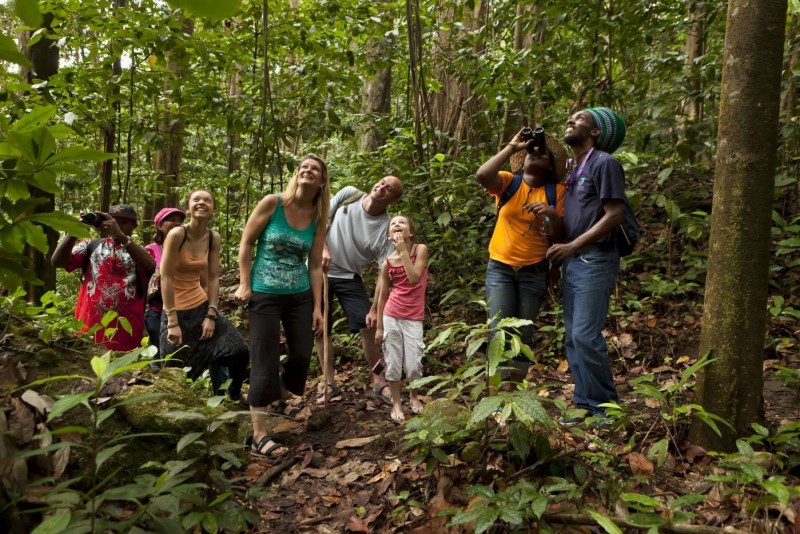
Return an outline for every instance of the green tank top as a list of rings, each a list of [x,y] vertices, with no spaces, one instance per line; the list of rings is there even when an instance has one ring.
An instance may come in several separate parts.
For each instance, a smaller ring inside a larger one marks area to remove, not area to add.
[[[292,294],[310,290],[310,284],[306,260],[312,245],[317,225],[315,220],[302,230],[291,227],[286,219],[281,195],[278,193],[278,204],[266,227],[258,239],[255,259],[251,271],[252,291],[271,294]]]

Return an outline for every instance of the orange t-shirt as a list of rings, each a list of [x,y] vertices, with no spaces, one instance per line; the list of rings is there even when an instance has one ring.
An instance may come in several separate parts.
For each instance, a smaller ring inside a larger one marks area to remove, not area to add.
[[[181,247],[179,253],[175,268],[173,279],[174,295],[175,308],[179,310],[187,310],[195,308],[208,300],[207,294],[201,286],[200,279],[201,272],[208,269],[208,252],[201,257],[196,258],[189,255],[186,247]]]
[[[541,231],[542,218],[522,210],[524,205],[539,201],[547,204],[545,187],[530,187],[523,180],[517,191],[498,213],[496,226],[489,245],[490,258],[512,266],[519,267],[534,264],[543,260],[550,243],[548,236]],[[497,205],[502,194],[512,181],[513,174],[501,170],[498,174],[502,181],[502,188],[497,192],[490,192],[494,197]],[[564,211],[564,185],[556,184],[556,212],[563,217]]]

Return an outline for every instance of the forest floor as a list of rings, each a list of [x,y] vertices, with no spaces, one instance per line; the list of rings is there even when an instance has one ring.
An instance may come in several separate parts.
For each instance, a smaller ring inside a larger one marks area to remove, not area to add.
[[[349,532],[430,534],[472,532],[464,526],[445,527],[449,518],[438,514],[445,509],[466,510],[476,499],[468,493],[469,485],[480,484],[499,490],[519,480],[540,480],[570,473],[583,453],[604,452],[617,459],[612,471],[617,478],[636,480],[624,490],[658,497],[700,494],[705,501],[695,507],[692,523],[672,532],[698,532],[701,525],[717,531],[800,533],[800,498],[794,494],[786,505],[754,506],[746,491],[727,493],[725,485],[708,481],[709,475],[721,472],[712,456],[687,441],[685,424],[666,429],[657,400],[632,394],[631,381],[648,373],[656,375],[655,385],[662,390],[676,384],[695,359],[699,323],[687,314],[670,324],[655,325],[652,317],[633,317],[623,330],[630,334],[609,335],[617,387],[627,412],[636,415],[610,429],[593,430],[584,425],[536,429],[548,441],[554,455],[545,464],[509,460],[509,426],[488,419],[485,443],[505,443],[505,448],[485,446],[480,450],[478,461],[465,459],[465,447],[444,447],[450,464],[428,471],[424,462],[414,462],[420,451],[405,448],[403,427],[390,420],[390,407],[371,397],[370,379],[352,338],[345,341],[345,361],[337,365],[337,379],[344,394],[342,401],[329,403],[327,407],[316,405],[318,380],[310,379],[305,397],[292,400],[309,419],[305,423],[274,418],[272,432],[290,451],[275,460],[249,455],[246,467],[232,475],[237,488],[263,487],[263,495],[248,502],[262,517],[252,532],[277,533],[330,533]],[[51,373],[54,365],[65,375],[71,366],[87,373],[90,354],[70,347],[44,346],[36,339],[36,329],[30,326],[5,334],[0,341],[0,385],[25,384]],[[627,510],[601,504],[610,501],[593,490],[602,484],[595,479],[579,499],[550,503],[543,515],[556,532],[600,532],[591,517],[580,512],[584,507],[596,509],[609,517],[623,518]],[[799,394],[776,377],[776,366],[798,367],[797,361],[787,362],[785,354],[764,362],[765,425],[773,429],[800,421]],[[572,384],[565,360],[551,357],[530,367],[527,388],[539,396],[571,402]],[[463,364],[463,346],[434,354],[451,370]],[[666,437],[671,442],[667,461],[654,462],[646,456],[655,443]],[[788,487],[800,485],[800,473],[797,468],[779,471]],[[0,399],[18,404],[19,388]],[[23,363],[29,372],[24,379],[15,374]],[[53,360],[37,367],[32,360],[46,358]],[[554,419],[559,415],[551,403],[545,403]],[[406,418],[413,418],[406,399]]]
[[[252,483],[268,487],[268,497],[253,502],[264,522],[254,532],[275,533],[408,532],[413,534],[471,532],[463,527],[445,527],[447,518],[436,514],[447,508],[466,509],[472,498],[466,491],[470,484],[480,483],[503,487],[511,481],[523,478],[525,465],[511,465],[492,451],[484,452],[480,465],[468,465],[460,460],[460,450],[450,455],[452,465],[427,472],[424,463],[414,466],[415,451],[404,450],[402,428],[389,418],[390,407],[372,398],[366,383],[366,372],[352,361],[337,373],[345,394],[342,402],[330,403],[327,408],[314,406],[315,390],[298,402],[313,423],[279,422],[273,432],[291,451],[277,460],[252,457],[242,475]],[[618,452],[624,464],[629,464],[628,476],[642,475],[638,492],[651,495],[699,493],[706,497],[693,524],[733,528],[745,532],[800,532],[800,503],[795,499],[792,509],[783,510],[782,519],[774,524],[747,511],[745,500],[726,498],[721,487],[705,480],[714,465],[704,451],[686,442],[684,436],[679,436],[681,451],[657,469],[641,453],[663,436],[657,429],[657,404],[630,395],[629,382],[646,371],[656,373],[661,386],[674,384],[693,359],[686,356],[677,360],[676,365],[647,370],[638,365],[615,377],[623,404],[645,416],[626,426],[596,431],[582,427],[543,429],[560,460],[552,462],[566,470],[564,459],[574,458],[581,452],[601,449]],[[765,414],[770,426],[799,421],[800,411],[796,403],[797,393],[775,378],[772,369],[778,361],[765,362]],[[534,365],[529,374],[533,387],[547,384],[544,395],[569,401],[573,390],[565,361],[551,365]],[[598,528],[579,524],[593,521],[588,516],[576,515],[576,509],[557,504],[547,509],[548,520],[557,532],[599,532]],[[627,446],[633,432],[649,431],[651,435],[632,449]],[[494,439],[508,439],[508,430],[504,425],[490,424]],[[584,504],[603,510],[596,497],[587,492]],[[412,416],[406,402],[406,417]]]

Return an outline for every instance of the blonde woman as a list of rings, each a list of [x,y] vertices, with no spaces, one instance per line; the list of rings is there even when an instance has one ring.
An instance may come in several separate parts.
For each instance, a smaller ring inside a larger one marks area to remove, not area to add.
[[[303,395],[314,344],[314,336],[322,333],[323,324],[322,305],[322,254],[330,201],[330,188],[327,166],[323,159],[312,154],[303,158],[297,171],[284,192],[265,196],[259,203],[246,223],[239,250],[240,284],[235,294],[242,303],[249,303],[252,359],[248,397],[254,431],[248,438],[248,446],[252,454],[275,457],[286,453],[288,449],[275,441],[266,431],[266,412],[295,419],[300,411],[284,402],[289,393]],[[280,369],[280,328],[282,323],[287,340],[288,358]]]

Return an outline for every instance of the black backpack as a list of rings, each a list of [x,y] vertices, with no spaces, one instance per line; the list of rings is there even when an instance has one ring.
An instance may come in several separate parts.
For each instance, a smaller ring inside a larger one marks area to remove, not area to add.
[[[501,208],[515,195],[522,183],[522,174],[514,174],[512,180],[502,194],[497,205],[494,223],[489,235],[490,239],[493,234]],[[557,200],[556,195],[556,184],[548,180],[545,184],[545,190],[547,202],[551,207],[555,208]]]
[[[624,204],[624,216],[623,221],[619,227],[615,230],[614,238],[614,242],[621,258],[630,255],[635,248],[640,238],[641,232],[640,226],[629,202],[625,197]]]

